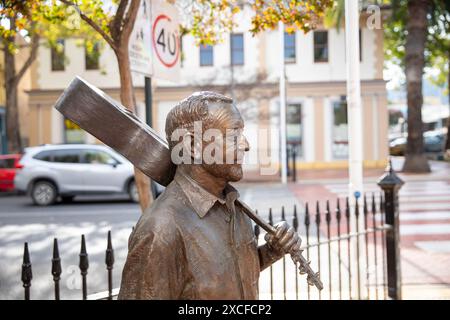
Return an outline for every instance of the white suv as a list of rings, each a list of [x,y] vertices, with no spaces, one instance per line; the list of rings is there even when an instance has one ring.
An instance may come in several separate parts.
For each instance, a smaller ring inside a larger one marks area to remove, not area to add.
[[[109,147],[101,145],[68,144],[66,145],[48,145],[26,148],[24,154],[19,163],[21,168],[16,174],[14,183],[17,190],[28,193],[35,204],[43,206],[53,204],[59,195],[63,201],[71,201],[76,195],[89,194],[100,194],[127,193],[132,201],[138,202],[138,195],[134,177],[134,167],[129,161]]]

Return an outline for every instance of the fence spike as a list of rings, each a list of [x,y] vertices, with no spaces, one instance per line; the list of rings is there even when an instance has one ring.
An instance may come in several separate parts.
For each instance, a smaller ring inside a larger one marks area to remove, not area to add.
[[[284,206],[282,206],[281,215],[281,219],[282,221],[286,221],[285,216],[285,211]]]
[[[269,208],[269,218],[268,218],[270,226],[271,225],[273,225],[273,219],[272,212],[272,208]]]
[[[52,263],[52,270],[51,272],[55,280],[59,280],[59,278],[62,272],[60,255],[59,254],[59,250],[57,238],[54,238],[53,250]]]
[[[338,222],[339,223],[341,219],[340,201],[339,198],[336,201],[336,219]]]
[[[87,300],[87,285],[86,278],[88,271],[89,266],[88,255],[86,249],[85,237],[83,233],[81,241],[81,248],[79,256],[79,267],[81,271],[82,279],[82,290],[83,300]]]
[[[366,195],[365,193],[364,195],[364,199],[363,206],[364,204],[363,211],[365,216],[367,216],[368,212],[367,202]]]
[[[61,261],[59,253],[58,243],[57,238],[54,238],[53,248],[52,265],[51,273],[53,277],[54,285],[55,296],[55,300],[59,300],[60,298],[60,290],[59,286],[60,276],[62,272]]]
[[[298,228],[298,221],[297,212],[296,205],[294,205],[293,221],[293,226],[296,232],[297,232]]]
[[[326,205],[326,220],[329,225],[331,221],[331,215],[329,203],[329,200],[327,200]]]
[[[315,221],[317,225],[319,225],[321,221],[320,214],[320,212],[319,201],[316,201],[316,215],[315,219],[316,217]]]
[[[359,203],[358,198],[355,197],[355,216],[358,217],[359,217]]]
[[[105,259],[105,263],[107,267],[108,270],[113,269],[114,261],[115,263],[114,255],[114,251],[112,245],[111,235],[111,231],[108,231],[108,239],[106,252]]]
[[[32,266],[27,242],[25,242],[24,245],[23,262],[22,266],[21,279],[22,280],[25,293],[25,300],[30,300],[30,291],[32,276]]]
[[[309,208],[308,202],[307,204],[306,202],[305,209],[305,218],[304,222],[305,226],[309,226],[310,224]]]
[[[350,212],[349,199],[350,198],[346,197],[346,202],[345,215],[348,220],[350,217]]]
[[[108,237],[107,246],[105,257],[105,263],[107,267],[108,275],[108,299],[112,301],[112,291],[113,287],[112,278],[112,273],[114,262],[114,251],[112,245],[111,235],[111,231],[109,229],[108,233]]]
[[[372,194],[372,214],[375,215],[376,213],[376,208],[375,195],[373,191]]]

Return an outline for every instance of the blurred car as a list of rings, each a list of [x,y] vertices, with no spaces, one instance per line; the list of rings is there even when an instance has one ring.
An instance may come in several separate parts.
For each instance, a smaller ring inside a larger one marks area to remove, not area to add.
[[[423,134],[424,140],[424,148],[425,152],[432,153],[438,153],[444,151],[444,142],[445,138],[442,133],[427,132]],[[390,155],[397,156],[404,156],[406,148],[407,137],[399,137],[390,141],[389,145]]]
[[[403,156],[406,148],[406,144],[407,138],[405,137],[399,137],[390,141],[389,145],[390,155],[397,156]]]
[[[16,171],[20,169],[19,161],[22,155],[18,154],[10,154],[6,155],[0,155],[0,192],[9,192],[14,191],[15,187],[14,186],[14,180],[16,173]]]
[[[122,156],[110,148],[102,145],[67,144],[65,145],[47,145],[27,148],[19,163],[20,169],[16,174],[14,183],[17,190],[28,193],[36,205],[43,206],[53,204],[59,196],[64,201],[71,201],[76,195],[113,194],[126,193],[132,202],[138,202],[138,195],[134,177],[134,169],[132,164]]]

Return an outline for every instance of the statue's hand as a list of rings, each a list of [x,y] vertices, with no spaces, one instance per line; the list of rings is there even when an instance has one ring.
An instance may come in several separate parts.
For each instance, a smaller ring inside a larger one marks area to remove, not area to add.
[[[287,222],[283,221],[274,225],[276,231],[274,235],[267,233],[265,237],[266,242],[274,249],[279,252],[286,254],[291,252],[300,250],[301,243],[301,239],[298,235],[294,228],[290,226]]]

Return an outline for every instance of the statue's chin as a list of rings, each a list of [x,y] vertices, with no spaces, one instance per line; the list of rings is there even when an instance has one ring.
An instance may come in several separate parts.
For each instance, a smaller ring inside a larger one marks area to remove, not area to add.
[[[239,165],[233,165],[229,173],[229,181],[232,182],[236,182],[241,180],[243,176],[243,171],[241,166]]]
[[[219,178],[223,178],[230,182],[236,182],[242,179],[243,175],[242,165],[240,164],[236,164],[228,165],[224,164],[220,165],[215,164],[217,165],[204,165],[205,170],[207,171],[214,176]]]

